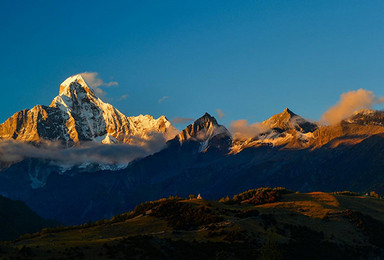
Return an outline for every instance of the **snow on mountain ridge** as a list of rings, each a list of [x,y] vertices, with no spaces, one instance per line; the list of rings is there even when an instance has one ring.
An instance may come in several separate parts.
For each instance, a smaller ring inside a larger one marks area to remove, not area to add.
[[[317,125],[297,115],[287,108],[285,108],[283,112],[280,113],[275,115],[268,119],[262,122],[262,124],[272,129],[277,128],[283,131],[285,131],[289,129],[295,129],[303,133],[312,132],[317,128]]]
[[[272,117],[260,123],[261,132],[257,133],[253,138],[236,138],[233,142],[231,149],[231,153],[238,153],[245,149],[245,148],[261,146],[265,145],[274,147],[283,146],[290,148],[306,147],[314,137],[313,133],[318,127],[317,125],[297,115],[287,108],[285,108],[283,112],[272,116]]]
[[[204,142],[219,134],[225,134],[230,135],[229,131],[223,126],[218,124],[215,118],[207,113],[198,119],[192,124],[187,126],[178,136],[180,143],[182,143],[190,139],[197,140],[201,142]]]
[[[49,107],[39,105],[29,110],[24,110],[17,113],[0,125],[0,138],[13,139],[30,142],[39,142],[42,140],[50,140],[61,141],[67,144],[67,146],[87,141],[107,143],[131,143],[133,137],[146,140],[150,139],[153,133],[162,134],[166,140],[173,138],[178,132],[164,116],[155,119],[151,116],[147,115],[146,116],[128,117],[123,114],[117,109],[111,105],[102,101],[92,90],[81,75],[75,75],[68,78],[60,84],[60,88],[59,95],[55,97]]]
[[[83,77],[79,74],[78,74],[68,78],[60,84],[59,96],[62,95],[64,95],[69,96],[70,92],[71,86],[74,86],[73,83],[76,82],[80,85],[76,85],[79,86],[85,90],[85,91],[90,93],[94,95],[92,96],[96,96],[89,86],[88,86]]]
[[[225,150],[226,148],[232,140],[230,132],[223,126],[218,124],[216,119],[207,113],[202,116],[193,123],[189,125],[180,133],[175,137],[181,146],[186,142],[191,140],[199,142],[200,146],[197,152],[203,152],[207,150],[211,146],[221,149]],[[220,139],[224,140],[223,142],[217,141]]]
[[[344,120],[343,121],[347,123],[363,125],[377,125],[384,126],[384,111],[368,109],[364,109],[356,111],[355,111],[352,116],[349,117]]]

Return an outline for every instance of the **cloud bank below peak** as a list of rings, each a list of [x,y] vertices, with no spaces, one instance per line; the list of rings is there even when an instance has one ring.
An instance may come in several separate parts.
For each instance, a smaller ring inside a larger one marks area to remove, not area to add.
[[[166,141],[162,135],[158,133],[151,134],[149,139],[133,138],[131,144],[106,144],[91,142],[84,142],[80,147],[65,148],[59,143],[47,141],[43,143],[38,147],[31,144],[14,140],[0,140],[0,162],[17,162],[27,158],[46,159],[55,161],[59,164],[64,163],[78,164],[85,163],[116,164],[125,164],[130,162],[133,160],[158,152],[166,146]]]

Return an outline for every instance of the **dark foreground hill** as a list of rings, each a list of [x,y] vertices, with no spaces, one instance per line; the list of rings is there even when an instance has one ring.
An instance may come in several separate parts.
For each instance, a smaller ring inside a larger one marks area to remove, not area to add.
[[[109,220],[103,220],[78,226],[72,226],[53,229],[45,229],[38,233],[24,236],[15,241],[1,244],[0,249],[3,257],[25,259],[184,259],[365,259],[381,259],[384,255],[384,241],[381,236],[384,232],[384,200],[376,198],[361,196],[351,192],[335,193],[314,192],[310,193],[291,193],[284,189],[261,188],[256,190],[252,190],[216,201],[210,201],[202,199],[184,199],[176,197],[143,203],[130,212],[118,215]]]
[[[36,232],[46,227],[50,227],[57,226],[59,222],[44,219],[42,218],[34,212],[21,201],[14,201],[4,197],[0,195],[0,240],[8,240],[15,239],[21,235],[27,233]]]

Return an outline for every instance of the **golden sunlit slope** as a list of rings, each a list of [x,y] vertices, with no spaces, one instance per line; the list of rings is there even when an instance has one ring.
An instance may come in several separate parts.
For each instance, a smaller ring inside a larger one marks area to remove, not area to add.
[[[364,125],[353,123],[347,123],[343,121],[343,122],[335,125],[319,127],[314,133],[314,137],[312,142],[310,145],[315,148],[327,145],[331,148],[337,147],[342,144],[351,145],[356,144],[362,141],[368,137],[377,134],[384,133],[384,127],[380,125]]]
[[[2,124],[0,124],[0,139],[8,140],[12,139],[24,142],[40,143],[46,141],[58,141],[72,145],[90,141],[105,143],[130,143],[139,138],[146,140],[150,138],[153,133],[157,133],[163,135],[166,140],[173,139],[178,132],[164,116],[155,119],[149,115],[132,116],[128,117],[124,115],[117,109],[110,104],[103,102],[96,94],[86,82],[82,75],[78,74],[70,77],[60,84],[60,88],[59,95],[55,97],[49,106],[38,105],[30,109],[23,110],[16,113]]]
[[[261,188],[257,190],[251,190],[230,198],[224,198],[219,201],[173,198],[144,203],[136,207],[134,211],[116,216],[110,220],[102,220],[84,225],[43,230],[39,233],[25,236],[15,241],[1,244],[1,254],[8,257],[29,257],[28,259],[82,258],[87,259],[140,259],[144,258],[169,259],[187,258],[196,259],[250,259],[297,259],[310,257],[314,259],[338,259],[346,257],[353,259],[360,257],[367,259],[383,255],[384,244],[381,238],[384,230],[384,200],[360,196],[333,195],[329,193],[317,192],[303,194],[291,193],[284,189]]]

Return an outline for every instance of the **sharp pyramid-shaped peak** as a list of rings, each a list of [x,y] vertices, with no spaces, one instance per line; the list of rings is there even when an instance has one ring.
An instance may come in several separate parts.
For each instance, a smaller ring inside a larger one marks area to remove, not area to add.
[[[215,125],[217,126],[218,124],[216,119],[208,113],[206,112],[203,116],[199,118],[192,124],[201,126],[206,125],[212,123],[210,124]]]
[[[287,114],[291,116],[295,116],[297,115],[288,108],[285,108],[282,113],[279,114],[282,114],[287,115]]]
[[[92,90],[87,84],[85,80],[82,76],[81,74],[77,74],[68,78],[60,84],[60,88],[59,95],[63,95],[68,96],[68,97],[73,96],[74,92],[79,93],[87,93],[93,96],[95,96],[94,92]]]
[[[65,111],[69,110],[73,110],[74,106],[81,107],[86,103],[92,103],[96,106],[100,108],[107,105],[106,103],[102,102],[102,100],[96,96],[92,89],[90,88],[81,74],[77,74],[68,78],[60,84],[60,88],[59,95],[55,97],[49,107],[58,107]]]
[[[287,108],[285,108],[281,113],[273,115],[272,117],[264,121],[263,124],[267,125],[271,128],[281,128],[281,125],[289,123],[293,117],[299,117],[289,109]]]
[[[281,113],[273,115],[272,117],[262,122],[262,124],[270,128],[277,128],[283,131],[285,131],[291,129],[295,129],[299,131],[304,133],[307,132],[312,132],[317,129],[317,125],[305,119],[291,111],[289,108],[285,108]]]
[[[193,124],[189,125],[178,135],[179,141],[184,142],[185,140],[192,139],[200,141],[205,141],[210,139],[214,136],[220,134],[224,134],[230,136],[229,131],[223,126],[218,124],[217,120],[212,116],[209,113],[205,113],[202,117],[198,118]]]
[[[76,82],[81,83],[79,84],[88,85],[85,82],[85,81],[81,74],[77,74],[69,77],[60,84],[60,86],[65,87],[70,85],[71,83]]]

